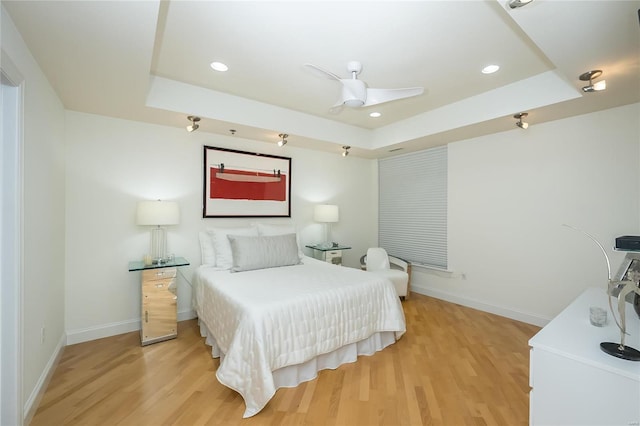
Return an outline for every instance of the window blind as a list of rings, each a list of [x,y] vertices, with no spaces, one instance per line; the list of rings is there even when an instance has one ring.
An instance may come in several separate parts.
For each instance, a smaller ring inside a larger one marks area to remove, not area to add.
[[[379,177],[379,245],[386,249],[388,253],[416,264],[447,269],[447,147],[443,146],[422,151],[379,160],[378,165]]]

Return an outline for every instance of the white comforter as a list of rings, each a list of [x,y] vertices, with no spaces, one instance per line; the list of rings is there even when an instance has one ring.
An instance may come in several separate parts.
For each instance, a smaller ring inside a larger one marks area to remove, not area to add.
[[[333,265],[306,257],[300,265],[233,273],[203,266],[198,269],[194,277],[194,309],[212,336],[223,357],[216,374],[219,381],[242,395],[246,405],[245,418],[254,415],[262,409],[276,392],[272,372],[280,368],[305,362],[321,354],[329,353],[345,345],[363,340],[378,332],[393,331],[398,339],[405,331],[405,320],[400,301],[391,282],[365,271]],[[214,356],[219,355],[214,345]]]

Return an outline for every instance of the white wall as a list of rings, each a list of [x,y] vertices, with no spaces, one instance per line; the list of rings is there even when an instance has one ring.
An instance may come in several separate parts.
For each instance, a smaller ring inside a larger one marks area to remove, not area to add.
[[[3,7],[1,30],[2,49],[24,79],[23,142],[23,216],[22,221],[24,229],[23,244],[24,267],[22,272],[24,304],[22,313],[23,321],[23,370],[22,379],[24,408],[29,410],[37,393],[64,340],[64,291],[65,265],[64,242],[65,238],[64,219],[65,202],[64,179],[64,108],[32,56],[7,13]],[[45,341],[41,343],[41,330],[45,327]]]
[[[312,219],[314,205],[326,202],[334,203],[340,206],[340,222],[331,227],[334,239],[352,246],[345,254],[345,264],[357,268],[360,255],[377,242],[377,169],[375,161],[285,146],[281,148],[269,143],[242,139],[241,135],[225,136],[197,132],[189,133],[183,129],[135,122],[82,113],[66,111],[67,146],[66,207],[67,250],[66,325],[69,344],[138,329],[140,310],[140,272],[128,272],[128,261],[141,259],[148,250],[150,229],[135,225],[136,201],[147,199],[178,200],[181,211],[181,224],[167,229],[169,250],[188,259],[192,266],[180,269],[189,280],[200,259],[198,231],[213,226],[233,226],[249,222],[294,223],[298,226],[303,244],[320,242],[323,228]],[[203,145],[292,157],[292,218],[250,219],[202,219]],[[191,291],[188,283],[182,276],[178,282],[178,310],[180,319],[191,318]]]
[[[613,247],[615,236],[640,234],[640,133],[639,129],[640,103],[542,124],[532,123],[527,132],[519,129],[449,144],[449,217],[449,264],[453,274],[428,272],[414,267],[413,286],[420,292],[541,325],[556,315],[588,286],[606,287],[606,263],[598,247],[584,235],[560,225],[566,223],[590,232],[607,248]],[[609,249],[614,274],[624,256]]]

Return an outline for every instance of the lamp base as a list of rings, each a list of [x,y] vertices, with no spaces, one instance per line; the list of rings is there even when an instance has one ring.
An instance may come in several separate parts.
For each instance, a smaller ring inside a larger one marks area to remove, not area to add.
[[[152,229],[151,232],[151,256],[155,263],[163,263],[158,261],[163,259],[166,255],[166,233],[165,229],[159,226]]]
[[[621,347],[620,343],[606,342],[601,342],[600,345],[601,350],[608,354],[618,358],[634,361],[640,361],[640,351],[628,346]]]

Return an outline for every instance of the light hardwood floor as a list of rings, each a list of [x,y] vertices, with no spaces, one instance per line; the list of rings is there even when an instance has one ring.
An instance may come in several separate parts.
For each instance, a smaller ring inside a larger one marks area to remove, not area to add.
[[[200,337],[196,320],[180,322],[177,339],[142,347],[136,332],[66,347],[31,425],[216,425],[528,425],[528,383],[529,349],[526,341],[540,329],[534,326],[420,295],[415,294],[403,303],[407,324],[407,333],[395,344],[371,356],[360,357],[357,362],[319,373],[318,378],[292,389],[280,389],[261,413],[249,419],[241,419],[245,408],[241,396],[217,382],[215,375],[219,360],[211,358],[210,349]]]

